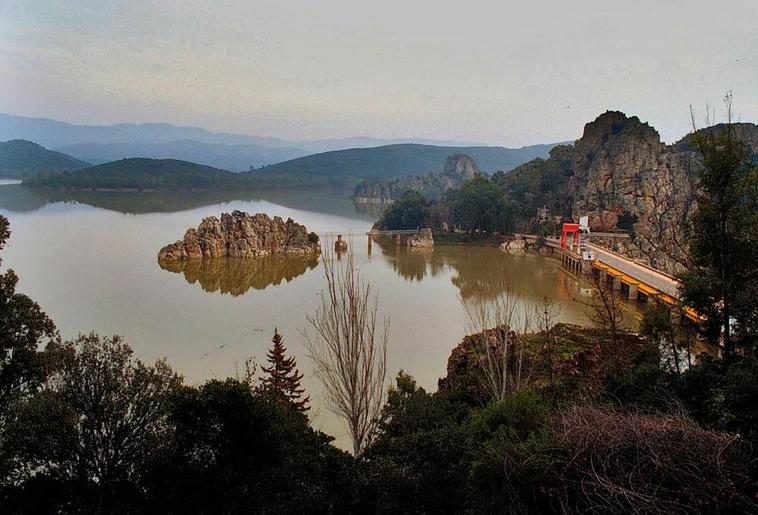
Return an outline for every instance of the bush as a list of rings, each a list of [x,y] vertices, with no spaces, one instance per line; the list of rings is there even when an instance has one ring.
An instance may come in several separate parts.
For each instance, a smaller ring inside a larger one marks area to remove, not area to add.
[[[747,466],[751,455],[737,436],[702,429],[689,419],[679,416],[649,416],[627,411],[594,407],[574,407],[555,416],[551,424],[565,451],[563,479],[564,489],[562,495],[571,511],[589,511],[611,513],[637,512],[670,513],[754,512],[758,507],[752,497],[758,486],[748,475]]]

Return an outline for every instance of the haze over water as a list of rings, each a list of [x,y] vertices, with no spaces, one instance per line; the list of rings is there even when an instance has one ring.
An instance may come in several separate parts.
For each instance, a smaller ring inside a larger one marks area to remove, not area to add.
[[[560,305],[559,321],[587,323],[586,308],[574,299],[583,293],[573,278],[560,269],[558,261],[539,256],[511,257],[494,248],[439,246],[418,251],[375,243],[369,256],[366,235],[375,218],[358,212],[347,195],[324,192],[271,192],[266,199],[228,200],[177,194],[145,193],[87,193],[51,198],[16,185],[0,185],[0,213],[10,219],[12,236],[3,254],[4,266],[13,268],[20,277],[19,290],[35,299],[56,323],[64,338],[83,332],[123,335],[141,359],[148,362],[163,357],[192,384],[243,372],[246,357],[263,363],[275,326],[305,375],[304,385],[311,395],[316,426],[342,440],[344,429],[320,404],[321,385],[313,375],[300,332],[308,327],[305,315],[316,311],[325,282],[320,262],[276,257],[259,261],[221,260],[162,268],[156,259],[159,248],[182,237],[187,228],[197,226],[204,217],[237,210],[295,219],[314,232],[351,234],[356,261],[364,278],[380,293],[380,314],[391,319],[388,366],[390,380],[401,368],[413,375],[424,388],[435,390],[451,351],[467,332],[468,318],[460,300],[476,303],[492,298],[492,275],[507,270],[515,289],[536,303],[546,295]]]

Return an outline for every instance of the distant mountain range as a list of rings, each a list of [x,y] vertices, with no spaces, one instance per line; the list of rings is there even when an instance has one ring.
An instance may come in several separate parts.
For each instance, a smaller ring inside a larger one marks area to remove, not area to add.
[[[0,113],[0,140],[23,139],[33,141],[45,147],[68,154],[78,159],[96,164],[132,157],[185,160],[234,171],[243,171],[321,152],[397,144],[414,143],[443,146],[469,146],[473,144],[460,142],[409,138],[397,139],[381,139],[366,137],[304,141],[289,141],[277,138],[214,132],[199,128],[175,126],[167,123],[117,124],[108,126],[86,125],[77,125],[49,119],[24,117]]]
[[[95,164],[100,164],[133,157],[140,157],[158,159],[179,159],[233,171],[243,171],[255,167],[281,162],[303,156],[308,153],[301,149],[289,147],[274,147],[249,144],[235,144],[209,143],[190,140],[180,140],[166,143],[81,143],[59,147],[60,151]]]
[[[0,142],[0,177],[9,178],[21,178],[32,175],[42,170],[53,172],[60,172],[65,170],[72,171],[89,166],[89,164],[65,154],[49,150],[33,142],[22,140],[12,140],[5,142]]]

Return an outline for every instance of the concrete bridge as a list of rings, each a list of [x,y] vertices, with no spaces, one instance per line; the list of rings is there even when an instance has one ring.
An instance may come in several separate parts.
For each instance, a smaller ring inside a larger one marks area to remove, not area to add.
[[[672,307],[681,305],[678,295],[680,284],[678,279],[666,273],[600,246],[588,242],[562,247],[559,238],[548,237],[543,240],[543,244],[559,255],[562,266],[569,271],[578,275],[585,273],[599,274],[601,284],[608,284],[603,281],[612,281],[613,289],[626,294],[630,300],[653,298],[657,299]],[[683,307],[684,314],[693,321],[701,321],[701,316],[689,307]],[[532,244],[536,244],[538,237],[533,235],[516,235]],[[593,236],[609,237],[611,233],[599,235],[592,233]],[[622,238],[628,236],[618,235]]]

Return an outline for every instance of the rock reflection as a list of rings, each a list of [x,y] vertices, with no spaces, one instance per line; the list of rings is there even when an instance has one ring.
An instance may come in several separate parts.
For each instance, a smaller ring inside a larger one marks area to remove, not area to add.
[[[159,261],[159,265],[163,269],[171,272],[183,274],[186,281],[191,284],[198,283],[205,292],[217,292],[239,296],[251,289],[262,290],[271,285],[279,285],[284,281],[289,282],[308,271],[315,268],[319,262],[319,256],[302,257],[292,256],[273,255],[254,259],[230,258],[196,259],[180,261]]]

